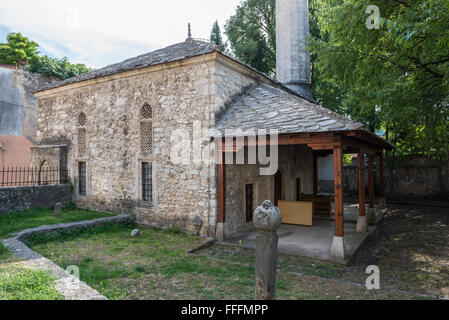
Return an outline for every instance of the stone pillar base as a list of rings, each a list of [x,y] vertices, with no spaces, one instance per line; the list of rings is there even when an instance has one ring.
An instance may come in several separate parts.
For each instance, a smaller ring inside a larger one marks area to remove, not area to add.
[[[222,242],[225,240],[224,230],[225,228],[225,223],[219,222],[218,224],[217,222],[216,233],[216,237],[217,241]]]
[[[375,209],[370,207],[368,210],[367,221],[369,225],[371,225],[375,224],[376,220]]]
[[[332,242],[331,251],[330,253],[333,258],[341,260],[344,260],[345,256],[344,238],[342,237],[334,236],[334,237]]]
[[[360,233],[364,233],[368,232],[367,216],[358,216],[356,228],[356,232]]]
[[[384,210],[385,208],[386,210],[386,201],[384,197],[380,197],[382,198],[379,198],[379,205],[380,209]]]

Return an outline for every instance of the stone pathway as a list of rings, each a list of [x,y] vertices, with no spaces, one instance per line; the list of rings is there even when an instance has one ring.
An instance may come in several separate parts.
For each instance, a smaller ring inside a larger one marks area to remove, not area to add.
[[[63,295],[66,300],[108,300],[97,291],[93,289],[73,275],[69,273],[48,259],[35,252],[26,246],[24,242],[32,235],[55,232],[62,230],[71,230],[96,226],[104,224],[133,222],[134,217],[129,215],[119,215],[114,217],[63,224],[59,224],[50,226],[43,226],[25,230],[18,233],[13,237],[2,241],[4,245],[18,258],[23,265],[35,270],[43,270],[48,272],[58,279],[55,282],[55,289]]]

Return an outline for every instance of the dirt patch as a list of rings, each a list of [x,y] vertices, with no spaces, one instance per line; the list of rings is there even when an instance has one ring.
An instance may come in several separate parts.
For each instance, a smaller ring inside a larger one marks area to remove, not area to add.
[[[394,205],[386,215],[375,233],[363,247],[348,268],[344,270],[342,277],[352,281],[361,281],[365,276],[362,270],[368,265],[378,265],[381,272],[381,283],[383,287],[434,295],[449,298],[449,208],[426,207]]]

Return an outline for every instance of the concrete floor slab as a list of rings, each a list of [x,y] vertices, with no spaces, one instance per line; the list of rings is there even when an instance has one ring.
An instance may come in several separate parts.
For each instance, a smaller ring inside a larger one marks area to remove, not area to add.
[[[337,260],[330,256],[331,245],[334,235],[334,222],[333,217],[325,218],[314,218],[312,227],[283,224],[278,231],[279,241],[277,250],[281,253],[308,257],[315,259],[345,264],[352,258],[369,235],[375,231],[376,226],[370,226],[367,233],[356,233],[356,224],[358,212],[358,208],[353,206],[352,208],[345,206],[344,242],[345,248],[345,260]],[[226,239],[225,244],[250,248],[255,248],[256,230],[243,232]],[[377,209],[376,216],[377,223],[382,218],[383,212]]]

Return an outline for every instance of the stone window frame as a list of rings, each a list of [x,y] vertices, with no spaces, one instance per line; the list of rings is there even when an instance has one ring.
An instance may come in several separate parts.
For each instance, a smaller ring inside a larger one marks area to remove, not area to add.
[[[78,114],[77,121],[77,154],[79,158],[86,157],[87,153],[87,147],[88,143],[87,142],[88,138],[87,129],[87,117],[86,112],[82,111]],[[80,144],[80,133],[84,131],[84,142],[83,140],[84,146],[84,152],[80,152],[81,147]]]
[[[137,175],[136,184],[138,187],[136,188],[137,192],[137,197],[138,207],[143,208],[157,208],[158,204],[157,179],[157,160],[153,157],[138,157],[136,167]],[[142,191],[142,163],[151,163],[152,167],[152,202],[144,201]]]
[[[260,199],[259,191],[260,193],[259,184],[259,180],[256,178],[250,178],[245,180],[244,180],[242,184],[242,207],[243,209],[240,217],[242,225],[248,225],[253,224],[253,221],[249,222],[246,221],[246,185],[251,184],[255,185],[254,186],[254,196],[253,203],[254,209],[256,209],[259,203],[259,197]]]
[[[153,124],[154,116],[154,109],[152,105],[146,102],[145,102],[140,109],[139,116],[139,150],[141,155],[147,157],[151,157],[154,152],[154,128]],[[148,133],[151,137],[150,145],[149,150],[145,150],[145,145],[143,141],[143,128],[148,125],[151,127],[151,132]],[[146,112],[145,108],[149,108],[149,115],[144,114]]]

